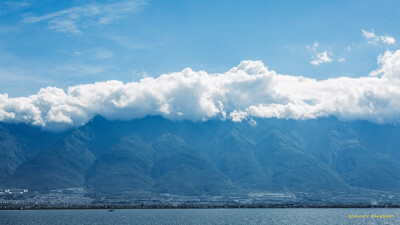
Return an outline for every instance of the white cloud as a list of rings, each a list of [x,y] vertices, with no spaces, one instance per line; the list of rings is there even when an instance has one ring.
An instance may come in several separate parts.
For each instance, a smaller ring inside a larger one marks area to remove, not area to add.
[[[325,52],[317,53],[314,57],[314,61],[313,59],[310,63],[314,65],[318,65],[317,66],[323,63],[325,63],[332,62],[332,58],[329,56],[332,56],[332,53],[331,52],[323,51]]]
[[[381,75],[382,78],[392,80],[397,79],[395,80],[400,79],[400,50],[394,51],[396,52],[387,51],[383,54],[378,56],[378,63],[381,67],[379,69],[371,72],[370,75],[373,76],[377,76]]]
[[[341,57],[343,58],[338,58],[338,62],[345,62],[345,58]]]
[[[332,62],[332,58],[330,56],[334,55],[332,53],[332,52],[325,51],[321,52],[317,52],[317,48],[319,47],[319,43],[317,42],[315,42],[312,46],[306,45],[307,49],[308,49],[314,52],[313,60],[309,62],[311,63],[309,64],[315,65],[317,66],[321,64],[326,63]]]
[[[157,78],[145,77],[136,82],[124,83],[117,80],[69,87],[67,91],[53,87],[42,88],[37,94],[26,97],[12,98],[5,94],[0,94],[0,120],[7,122],[22,122],[41,126],[47,129],[62,129],[78,126],[85,123],[96,115],[101,115],[109,119],[126,120],[144,117],[148,115],[159,115],[172,120],[181,120],[202,121],[212,118],[229,119],[235,121],[247,120],[250,124],[254,124],[252,119],[257,117],[268,118],[272,117],[281,118],[306,119],[327,116],[335,116],[342,119],[363,119],[381,123],[390,123],[400,121],[400,50],[395,52],[387,52],[378,58],[381,68],[373,72],[375,76],[367,76],[359,78],[340,77],[320,81],[300,76],[280,75],[264,66],[261,61],[244,61],[225,73],[212,74],[202,71],[194,71],[189,68],[179,72],[161,75]]]
[[[136,11],[146,3],[143,1],[124,1],[122,2],[107,4],[88,4],[86,5],[73,7],[39,16],[28,16],[23,19],[22,22],[28,24],[43,22],[48,22],[48,28],[61,32],[68,33],[77,35],[82,33],[82,29],[91,26],[100,26],[108,24],[124,15]]]
[[[367,39],[368,43],[376,45],[381,42],[385,44],[386,44],[390,45],[395,43],[395,39],[392,37],[387,35],[381,36],[376,35],[373,31],[368,31],[362,30],[363,36]]]

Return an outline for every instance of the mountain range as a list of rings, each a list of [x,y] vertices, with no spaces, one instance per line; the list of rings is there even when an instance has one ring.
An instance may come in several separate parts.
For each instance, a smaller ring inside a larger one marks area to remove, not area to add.
[[[377,124],[366,121],[342,121],[333,117],[304,120],[268,119],[255,119],[250,123],[216,119],[203,122],[173,121],[156,116],[151,116],[130,121],[111,121],[97,115],[88,123],[80,127],[58,133],[43,130],[37,127],[24,124],[0,123],[0,188],[26,188],[37,191],[45,191],[75,187],[83,187],[93,193],[148,193],[153,194],[166,193],[184,195],[216,195],[238,193],[273,192],[287,193],[291,192],[322,193],[354,192],[358,190],[385,191],[400,193],[400,127],[394,124]]]

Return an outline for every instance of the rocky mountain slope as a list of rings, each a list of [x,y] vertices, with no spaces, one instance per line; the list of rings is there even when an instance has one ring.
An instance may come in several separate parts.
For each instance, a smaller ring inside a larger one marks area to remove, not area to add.
[[[400,127],[393,125],[380,125],[362,121],[344,122],[334,118],[323,118],[312,120],[257,119],[254,123],[213,120],[195,123],[186,121],[172,121],[157,117],[151,117],[130,121],[110,121],[98,116],[84,126],[62,133],[52,133],[21,124],[13,125],[0,123],[0,188],[27,188],[40,191],[73,187],[83,187],[96,193],[116,193],[131,192],[164,193],[188,195],[217,195],[230,193],[283,192],[333,193],[357,189],[400,192]]]

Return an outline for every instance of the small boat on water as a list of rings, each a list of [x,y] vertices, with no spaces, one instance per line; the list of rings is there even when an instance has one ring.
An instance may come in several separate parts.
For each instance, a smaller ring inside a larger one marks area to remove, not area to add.
[[[114,209],[110,209],[106,212],[114,212]]]

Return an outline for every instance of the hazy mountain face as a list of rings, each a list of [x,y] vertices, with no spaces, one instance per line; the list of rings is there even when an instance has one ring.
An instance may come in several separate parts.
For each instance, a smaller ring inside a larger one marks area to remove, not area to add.
[[[0,181],[4,180],[4,179],[13,174],[18,167],[29,157],[36,154],[43,149],[43,148],[52,144],[64,134],[62,133],[51,133],[43,131],[38,128],[29,126],[22,124],[15,125],[15,124],[0,124]]]
[[[90,151],[88,146],[93,140],[93,135],[90,129],[86,127],[82,127],[67,134],[56,143],[45,148],[37,154],[31,157],[18,167],[14,174],[6,181],[6,186],[14,186],[24,188],[24,187],[33,189],[44,190],[55,189],[70,186],[70,187],[83,185],[85,181],[85,175],[88,168],[92,165],[95,158],[94,154]]]
[[[172,121],[157,117],[147,117],[143,119],[124,122],[106,120],[98,116],[86,125],[63,133],[53,134],[25,125],[0,125],[0,177],[2,187],[23,187],[35,190],[46,190],[82,186],[94,192],[109,192],[113,193],[130,192],[164,193],[191,195],[262,192],[309,192],[314,193],[336,191],[344,191],[350,188],[359,188],[400,192],[400,163],[399,159],[400,127],[375,124],[363,121],[349,122],[342,122],[334,118],[325,118],[301,121],[297,120],[262,119],[256,120],[256,125],[243,122],[239,123],[215,120],[199,123]]]
[[[0,180],[4,179],[10,175],[13,174],[17,167],[22,163],[25,158],[20,145],[14,135],[7,129],[3,126],[0,125]]]
[[[132,135],[128,136],[122,137],[118,144],[107,152],[98,157],[86,174],[86,180],[85,185],[90,188],[93,188],[100,191],[109,191],[113,190],[126,191],[148,191],[152,189],[154,182],[150,175],[153,163],[153,153],[154,151],[151,146],[142,141],[137,135]]]

